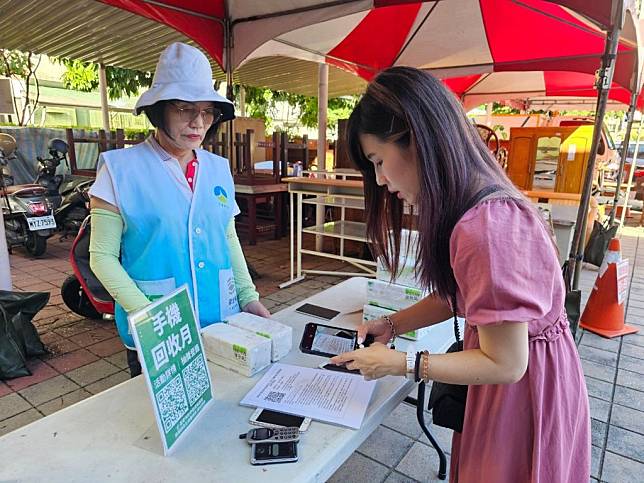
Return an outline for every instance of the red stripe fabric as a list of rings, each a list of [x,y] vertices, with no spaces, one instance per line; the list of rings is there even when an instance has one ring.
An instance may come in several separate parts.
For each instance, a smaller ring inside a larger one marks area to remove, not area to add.
[[[371,10],[359,24],[334,48],[327,55],[326,59],[328,63],[350,71],[368,80],[374,77],[379,71],[392,65],[398,53],[401,49],[414,22],[422,3],[406,3],[401,5],[378,8]]]
[[[602,27],[606,28],[610,26],[611,22],[611,9],[612,1],[586,0],[546,0],[566,7],[567,7],[599,23]]]
[[[596,97],[598,93],[594,87],[595,78],[593,75],[571,72],[543,72],[546,89],[546,96]],[[622,103],[627,107],[630,102],[630,92],[613,81],[608,98]]]
[[[219,65],[223,65],[223,27],[218,21],[163,7],[158,3],[164,3],[187,10],[192,10],[201,14],[217,16],[223,15],[223,0],[210,0],[206,2],[194,0],[185,1],[181,0],[162,0],[154,4],[147,3],[141,0],[98,0],[106,4],[123,9],[171,27],[198,43]]]
[[[589,27],[578,20],[559,6],[543,0],[523,0],[519,3],[511,0],[479,0],[489,44],[493,59],[495,71],[518,71],[561,70],[583,72],[593,74],[599,67],[605,44],[605,38],[601,32],[590,32]],[[634,69],[634,57],[630,55],[631,49],[620,45],[619,50],[620,54],[614,75],[615,81],[624,86],[629,86],[632,73]]]
[[[446,86],[459,97],[465,93],[479,81],[485,74],[475,75],[450,78],[442,80]]]

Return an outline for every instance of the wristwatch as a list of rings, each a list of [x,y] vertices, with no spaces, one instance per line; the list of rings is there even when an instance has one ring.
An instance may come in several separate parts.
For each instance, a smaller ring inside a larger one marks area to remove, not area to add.
[[[406,370],[405,377],[413,381],[415,380],[415,373],[416,351],[413,346],[407,350],[406,355]]]

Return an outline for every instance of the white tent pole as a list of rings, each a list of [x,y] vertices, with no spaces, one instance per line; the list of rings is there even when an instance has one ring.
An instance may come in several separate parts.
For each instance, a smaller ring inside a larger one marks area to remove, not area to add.
[[[0,209],[0,289],[9,291],[12,290],[11,276],[10,269],[8,251],[5,235],[3,215],[2,211]]]
[[[628,120],[625,132],[624,142],[622,144],[622,148],[620,151],[620,163],[617,176],[615,193],[609,220],[609,226],[612,226],[615,219],[620,196],[622,178],[624,173],[629,141],[637,102],[638,93],[635,89],[631,94],[631,99],[627,113]],[[632,180],[632,174],[635,166],[632,166],[630,171],[628,184],[627,185],[627,196],[625,206],[628,199],[628,194],[630,191],[630,184]]]
[[[638,153],[643,120],[644,120],[644,114],[642,114],[640,118],[637,137],[631,167],[629,174],[625,200],[620,219],[620,229],[624,224],[625,215],[628,204],[633,178],[637,165],[637,157]],[[628,145],[630,141],[630,134],[629,137],[624,139],[623,143],[626,145],[626,149],[628,149]],[[627,155],[627,150],[623,151],[624,162]],[[630,133],[630,129],[628,132]]]
[[[108,134],[110,130],[109,109],[107,91],[107,84],[105,66],[103,63],[99,63],[99,87],[101,102],[101,108],[103,128]]]
[[[490,102],[486,105],[486,111],[485,124],[487,127],[491,127],[491,121],[493,108],[493,104],[494,103]]]
[[[327,146],[326,133],[327,129],[328,89],[328,65],[320,62],[318,72],[318,128],[317,151],[318,170],[322,170],[326,169],[326,151]],[[325,209],[324,205],[316,205],[316,225],[320,225],[324,223],[325,215]],[[323,236],[316,236],[316,250],[321,252],[323,243]]]
[[[239,101],[240,117],[246,117],[246,110],[245,91],[245,87],[242,85],[240,85],[240,89],[239,94],[240,96]]]

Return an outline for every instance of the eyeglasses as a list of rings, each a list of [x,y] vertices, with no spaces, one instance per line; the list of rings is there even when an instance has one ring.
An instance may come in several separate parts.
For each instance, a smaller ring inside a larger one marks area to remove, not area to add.
[[[200,110],[193,105],[190,107],[180,107],[173,103],[170,103],[179,114],[180,120],[184,122],[192,122],[200,115],[205,125],[211,125],[219,121],[223,116],[222,110],[212,107]]]

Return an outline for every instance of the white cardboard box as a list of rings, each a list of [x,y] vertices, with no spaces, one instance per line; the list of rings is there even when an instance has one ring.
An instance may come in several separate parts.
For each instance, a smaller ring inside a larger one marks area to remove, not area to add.
[[[371,279],[367,281],[367,304],[374,305],[384,308],[397,311],[408,307],[414,304],[426,296],[427,292],[421,289],[394,284],[380,280],[375,280]]]
[[[267,367],[271,362],[272,343],[270,339],[257,335],[252,332],[224,323],[217,323],[204,328],[201,332],[207,359],[217,364],[249,377]]]
[[[393,281],[394,284],[415,288],[421,288],[422,286],[416,278],[415,269],[415,259],[409,258],[401,258],[399,260],[399,264],[397,277]],[[383,260],[379,258],[377,261],[376,278],[390,284],[392,279],[390,271],[386,269]]]
[[[250,331],[260,336],[270,339],[272,346],[271,361],[276,362],[288,354],[292,347],[293,336],[291,327],[280,323],[276,321],[245,312],[241,312],[227,317],[226,322],[230,325],[246,330]]]
[[[383,317],[387,315],[391,316],[395,311],[367,304],[363,308],[363,321],[365,322]],[[399,336],[406,339],[415,340],[423,339],[430,331],[432,327],[424,327],[404,334],[400,334]]]

